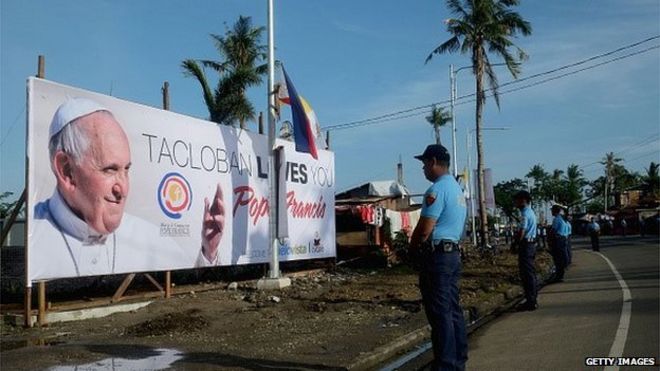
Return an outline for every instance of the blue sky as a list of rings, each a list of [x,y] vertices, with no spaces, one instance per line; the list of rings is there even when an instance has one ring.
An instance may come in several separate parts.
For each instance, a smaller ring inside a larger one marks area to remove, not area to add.
[[[36,73],[37,54],[45,54],[47,79],[158,107],[161,101],[160,88],[165,80],[170,82],[172,111],[203,118],[207,116],[197,81],[183,76],[179,62],[186,58],[216,58],[208,33],[220,33],[240,15],[252,16],[256,24],[265,25],[266,1],[220,0],[188,2],[178,1],[43,1],[3,0],[0,4],[0,189],[19,193],[23,189],[25,138],[25,78]],[[447,99],[449,94],[448,65],[469,65],[469,57],[460,55],[440,56],[425,66],[424,59],[433,48],[448,38],[443,21],[449,16],[443,1],[331,1],[276,0],[276,58],[283,60],[297,88],[313,106],[323,126],[348,122]],[[524,176],[532,165],[542,162],[548,169],[565,168],[570,163],[587,165],[601,158],[606,151],[620,152],[628,167],[638,171],[660,157],[658,135],[660,131],[660,53],[656,50],[529,89],[502,96],[501,111],[489,99],[485,113],[485,126],[508,126],[511,130],[485,132],[487,166],[493,168],[495,181]],[[656,0],[611,1],[607,0],[547,1],[523,1],[518,10],[534,27],[532,36],[517,41],[531,56],[523,67],[523,77],[660,34],[660,3]],[[416,193],[427,188],[419,163],[411,157],[433,140],[433,132],[422,115],[376,125],[332,132],[332,147],[335,152],[338,191],[367,180],[393,179],[399,154],[404,160],[406,184]],[[474,126],[474,104],[457,106],[459,166],[464,167],[466,130]],[[469,71],[462,71],[458,79],[458,95],[474,92],[474,80]],[[265,110],[265,87],[248,92],[258,110]],[[586,166],[585,175],[592,178],[603,172],[599,166]],[[443,142],[450,145],[450,130],[442,129]],[[501,82],[511,79],[500,69]],[[660,44],[657,39],[645,46]]]

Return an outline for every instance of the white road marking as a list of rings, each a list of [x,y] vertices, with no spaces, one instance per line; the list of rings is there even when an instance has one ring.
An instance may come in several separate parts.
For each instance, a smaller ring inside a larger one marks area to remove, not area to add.
[[[610,349],[609,357],[622,357],[628,333],[630,321],[632,300],[630,291],[627,284],[614,265],[606,256],[599,252],[594,252],[604,259],[611,269],[621,288],[623,294],[622,299],[622,308],[619,323],[614,340]],[[607,366],[604,371],[615,371],[619,370],[619,366]]]

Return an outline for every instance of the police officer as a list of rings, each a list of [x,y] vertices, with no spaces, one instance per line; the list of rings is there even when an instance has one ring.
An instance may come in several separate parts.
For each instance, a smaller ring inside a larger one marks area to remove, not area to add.
[[[433,183],[424,196],[420,219],[411,238],[411,250],[418,251],[421,258],[419,284],[427,318],[431,326],[431,332],[434,355],[433,370],[464,370],[467,359],[467,336],[462,309],[459,304],[459,290],[458,283],[461,267],[459,242],[463,234],[467,211],[464,195],[458,183],[449,172],[450,155],[445,147],[436,144],[428,146],[423,154],[415,157],[423,162],[423,169],[426,179]]]
[[[550,282],[562,282],[565,274],[565,270],[568,264],[568,242],[569,230],[568,223],[563,219],[562,212],[562,208],[558,205],[552,205],[551,212],[554,218],[551,229],[552,238],[551,253],[556,269],[555,273]]]
[[[567,251],[568,257],[567,266],[570,266],[572,263],[572,221],[567,207],[567,209],[565,209],[565,217],[566,215],[565,221],[568,228],[567,247]]]
[[[537,227],[536,217],[531,207],[531,195],[526,191],[519,191],[514,196],[514,202],[516,207],[520,210],[521,218],[515,238],[516,244],[518,248],[518,256],[519,272],[523,288],[526,301],[517,308],[521,311],[532,311],[538,309],[537,298],[537,284],[535,268],[536,243]]]
[[[594,218],[591,218],[591,222],[588,226],[588,231],[590,236],[592,248],[593,251],[599,251],[600,248],[599,243],[599,237],[601,228]]]

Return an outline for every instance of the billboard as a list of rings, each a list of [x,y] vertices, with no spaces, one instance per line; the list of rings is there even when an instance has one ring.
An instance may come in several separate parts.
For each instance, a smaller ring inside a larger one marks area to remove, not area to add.
[[[31,77],[28,81],[28,240],[26,245],[28,258],[28,284],[34,280],[267,262],[271,256],[268,233],[269,217],[268,144],[265,136],[67,86]],[[280,187],[287,217],[288,237],[280,241],[279,254],[282,261],[335,256],[334,194],[334,153],[320,150],[318,161],[305,153],[296,153],[291,142],[279,141],[284,153],[280,169]]]

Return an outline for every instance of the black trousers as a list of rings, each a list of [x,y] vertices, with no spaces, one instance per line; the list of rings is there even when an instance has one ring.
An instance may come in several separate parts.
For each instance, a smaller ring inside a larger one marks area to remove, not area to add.
[[[560,236],[556,236],[554,240],[553,246],[551,251],[553,259],[556,269],[556,278],[563,279],[566,267],[568,266],[569,257],[568,248],[568,238]]]
[[[519,245],[518,256],[518,260],[520,279],[521,279],[525,297],[528,303],[532,304],[536,304],[537,300],[537,283],[535,267],[536,243],[527,241],[521,241]]]
[[[467,339],[465,322],[459,302],[459,289],[458,282],[460,277],[461,265],[460,255],[458,251],[447,253],[437,251],[424,256],[419,278],[419,285],[427,318],[431,327],[431,334],[434,356],[434,360],[431,369],[445,371],[464,370],[467,359]]]
[[[595,251],[599,251],[600,248],[599,243],[599,237],[597,233],[591,233],[590,237],[591,239],[592,250]]]

